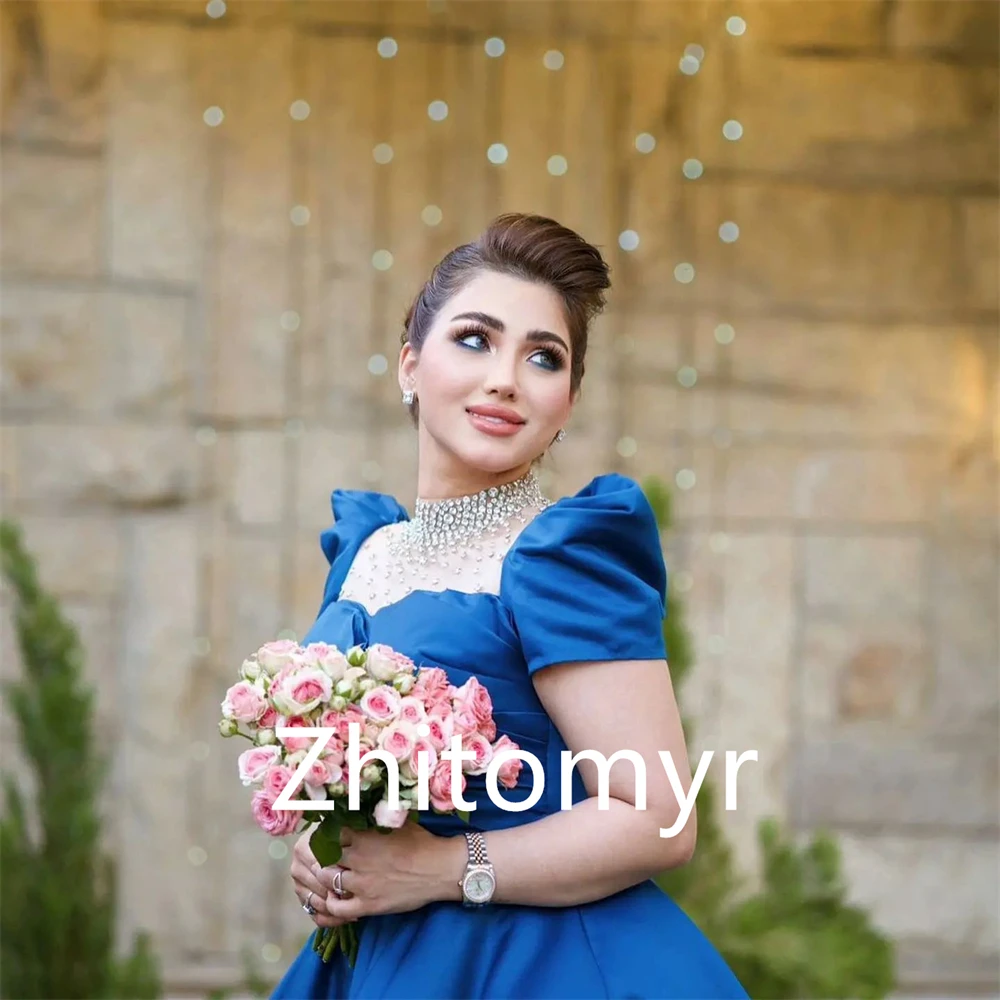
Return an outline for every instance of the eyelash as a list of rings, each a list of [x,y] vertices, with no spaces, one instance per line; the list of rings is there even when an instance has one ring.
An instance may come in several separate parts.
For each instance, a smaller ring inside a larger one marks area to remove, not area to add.
[[[546,347],[535,353],[547,354],[551,362],[551,370],[560,370],[565,366],[566,360],[562,351],[554,347]],[[470,327],[458,331],[453,335],[453,339],[457,344],[471,336],[479,336],[489,341],[489,332],[483,327]]]

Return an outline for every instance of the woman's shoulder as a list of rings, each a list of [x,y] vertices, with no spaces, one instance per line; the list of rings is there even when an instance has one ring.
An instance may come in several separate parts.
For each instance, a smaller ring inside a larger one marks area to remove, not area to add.
[[[550,545],[591,537],[596,541],[602,538],[608,543],[631,538],[647,541],[654,537],[659,539],[659,526],[652,506],[644,490],[633,478],[617,473],[606,473],[594,477],[577,492],[559,498],[539,513],[524,530],[523,545]]]
[[[636,481],[617,473],[597,476],[577,492],[556,501],[539,513],[524,529],[507,555],[500,592],[516,623],[530,673],[556,662],[622,659],[659,659],[665,657],[662,629],[665,608],[667,577],[657,518],[648,497]]]
[[[338,488],[331,492],[330,503],[333,519],[332,525],[321,533],[320,540],[322,549],[331,565],[337,556],[365,538],[380,527],[408,519],[409,515],[404,507],[391,495],[370,490]]]

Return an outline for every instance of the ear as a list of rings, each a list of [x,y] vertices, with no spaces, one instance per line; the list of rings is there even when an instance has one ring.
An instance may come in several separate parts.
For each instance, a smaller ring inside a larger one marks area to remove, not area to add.
[[[401,347],[398,365],[398,379],[401,392],[408,388],[411,388],[414,382],[418,360],[418,354],[408,342]]]

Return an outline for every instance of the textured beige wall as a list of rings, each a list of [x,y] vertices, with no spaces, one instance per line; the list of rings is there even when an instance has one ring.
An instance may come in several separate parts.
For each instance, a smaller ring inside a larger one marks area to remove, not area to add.
[[[46,2],[2,4],[2,481],[4,514],[22,521],[45,576],[82,629],[109,739],[117,740],[112,829],[123,867],[123,927],[152,927],[177,985],[225,975],[241,947],[278,943],[282,968],[307,928],[234,776],[235,749],[214,737],[219,698],[244,652],[283,629],[306,630],[318,605],[325,568],[317,542],[334,486],[378,488],[412,500],[414,444],[392,376],[401,315],[434,260],[503,209],[552,213],[606,248],[617,283],[595,337],[582,406],[550,469],[557,496],[607,469],[679,478],[677,527],[667,546],[673,585],[686,601],[700,661],[685,698],[699,720],[698,746],[759,750],[761,764],[743,768],[739,811],[724,818],[747,865],[758,818],[776,814],[803,831],[825,823],[840,831],[852,892],[901,943],[904,978],[954,995],[995,976],[997,956],[997,503],[997,3],[992,2],[742,2],[745,36],[725,32],[728,7],[711,2],[425,3],[232,2],[217,20],[199,2]],[[707,50],[697,74],[680,74],[677,61],[692,42]],[[400,43],[395,59],[380,58],[375,42],[390,34]],[[448,101],[449,117],[433,123],[425,111],[434,98]],[[737,243],[722,243],[717,230],[728,219],[741,227]],[[489,34],[506,39],[501,59],[483,54]],[[3,674],[19,670],[5,627]],[[486,160],[492,142],[507,144],[506,165]],[[541,63],[548,48],[566,56],[558,73]],[[546,173],[551,154],[568,158],[565,176]],[[635,151],[638,132],[657,137],[653,153]],[[617,246],[624,229],[640,234],[636,251]],[[697,181],[681,173],[689,157],[705,165]],[[729,118],[745,128],[738,142],[721,135]],[[439,226],[420,221],[427,204],[443,210]],[[378,142],[394,147],[390,164],[374,162]],[[303,122],[288,114],[295,99],[311,105]],[[695,265],[693,282],[674,279],[679,263]],[[391,251],[391,269],[372,267],[377,250]],[[293,206],[309,208],[308,224],[291,224]],[[202,116],[216,105],[226,117],[214,128]]]

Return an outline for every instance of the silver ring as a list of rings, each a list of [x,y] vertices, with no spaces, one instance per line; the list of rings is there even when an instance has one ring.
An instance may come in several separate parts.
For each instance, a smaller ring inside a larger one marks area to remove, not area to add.
[[[305,901],[302,905],[302,909],[311,916],[316,914],[317,910],[309,903],[314,892],[310,891]]]
[[[345,898],[345,892],[342,885],[342,880],[343,870],[339,869],[334,873],[332,881],[334,894],[339,898]]]

